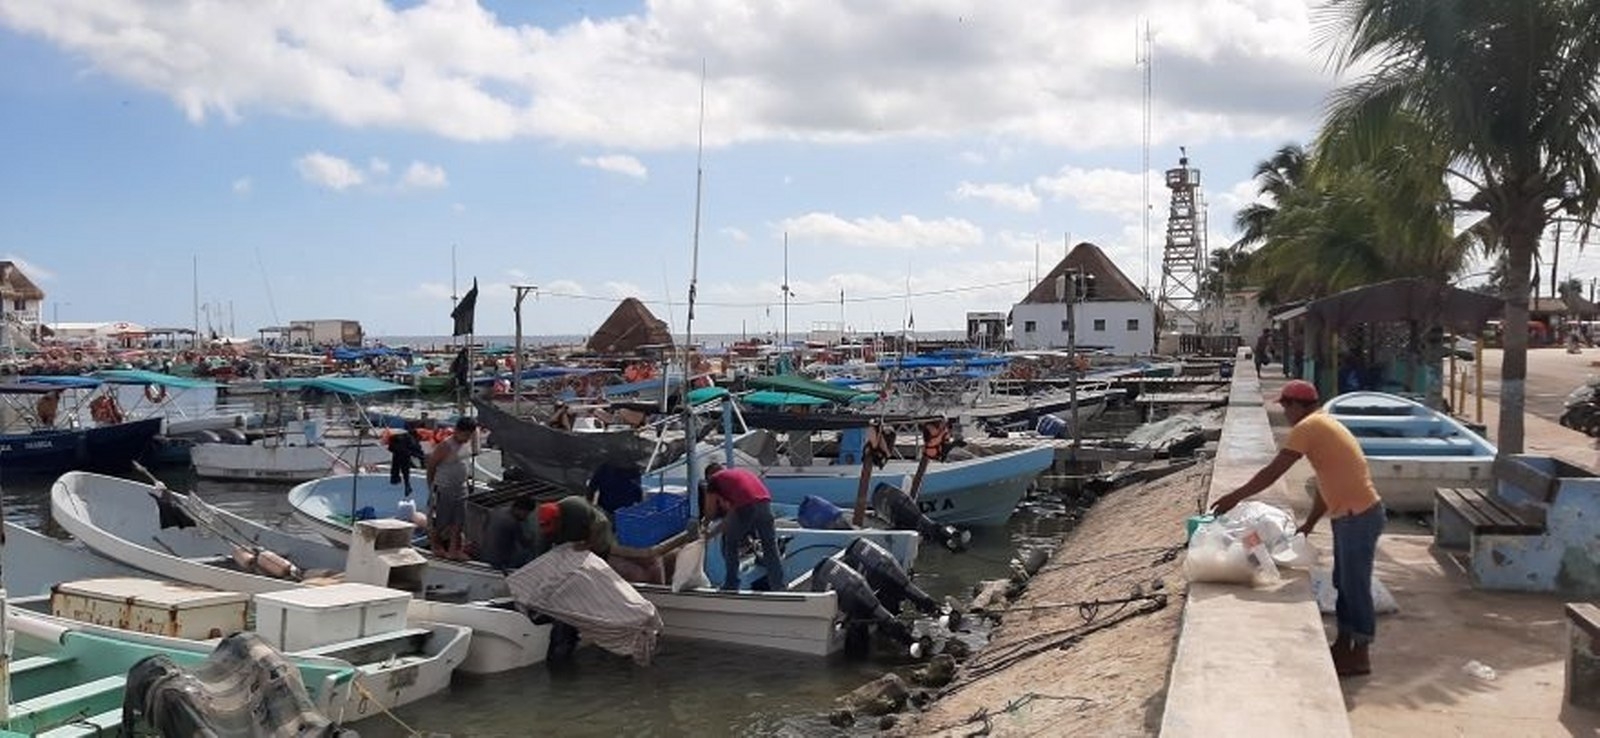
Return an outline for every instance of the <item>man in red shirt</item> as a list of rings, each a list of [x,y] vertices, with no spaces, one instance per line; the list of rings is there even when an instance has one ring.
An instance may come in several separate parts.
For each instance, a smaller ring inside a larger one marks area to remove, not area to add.
[[[761,545],[761,561],[766,570],[769,591],[783,591],[787,585],[776,540],[775,522],[770,506],[771,494],[759,477],[748,470],[738,468],[726,469],[714,462],[705,468],[706,492],[702,514],[707,518],[725,517],[722,535],[722,548],[725,570],[722,590],[738,590],[739,580],[740,546],[752,532],[757,535]]]

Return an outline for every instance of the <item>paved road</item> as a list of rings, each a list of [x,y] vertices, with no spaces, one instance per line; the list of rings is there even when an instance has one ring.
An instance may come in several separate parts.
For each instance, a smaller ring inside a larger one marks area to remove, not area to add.
[[[1569,393],[1593,376],[1600,376],[1600,368],[1591,364],[1600,361],[1600,348],[1583,350],[1581,354],[1569,354],[1563,349],[1540,348],[1529,351],[1526,411],[1551,421],[1557,421],[1562,413],[1564,400]],[[1485,366],[1485,397],[1498,398],[1502,350],[1487,348],[1484,352]]]

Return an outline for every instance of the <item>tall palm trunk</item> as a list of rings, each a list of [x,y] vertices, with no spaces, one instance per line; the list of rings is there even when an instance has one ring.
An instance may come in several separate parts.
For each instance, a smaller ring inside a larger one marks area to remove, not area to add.
[[[1542,202],[1536,201],[1521,207],[1506,220],[1503,236],[1508,258],[1505,289],[1504,342],[1501,372],[1500,413],[1496,443],[1501,454],[1523,453],[1525,445],[1525,409],[1530,291],[1530,279],[1533,259],[1546,218]]]

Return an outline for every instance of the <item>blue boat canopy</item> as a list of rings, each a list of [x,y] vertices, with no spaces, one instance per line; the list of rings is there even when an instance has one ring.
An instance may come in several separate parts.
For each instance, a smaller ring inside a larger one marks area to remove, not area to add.
[[[108,384],[147,385],[154,385],[177,389],[216,388],[218,384],[208,381],[143,370],[103,370],[92,375]]]
[[[3,386],[12,392],[29,393],[47,392],[62,389],[86,389],[98,387],[104,382],[93,377],[73,375],[34,375],[20,378],[17,382]]]
[[[367,396],[386,393],[409,391],[410,387],[368,377],[311,377],[267,380],[262,384],[271,389],[294,391],[309,388],[337,394],[356,396]]]

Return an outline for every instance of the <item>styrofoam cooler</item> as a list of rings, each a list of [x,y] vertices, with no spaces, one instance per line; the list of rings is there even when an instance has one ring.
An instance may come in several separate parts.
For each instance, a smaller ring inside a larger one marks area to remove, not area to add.
[[[223,637],[246,629],[249,597],[242,593],[210,590],[174,583],[134,578],[106,578],[60,583],[51,588],[51,613],[57,616],[132,631],[201,640]]]
[[[293,589],[256,595],[256,633],[280,651],[293,652],[404,629],[411,595],[407,592],[365,584],[347,582],[328,586]]]

